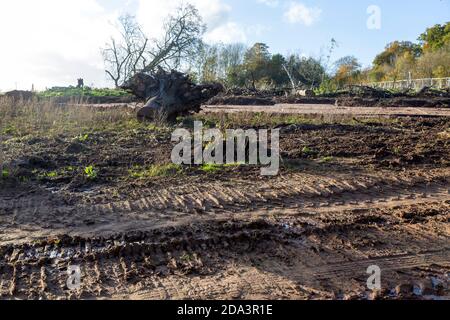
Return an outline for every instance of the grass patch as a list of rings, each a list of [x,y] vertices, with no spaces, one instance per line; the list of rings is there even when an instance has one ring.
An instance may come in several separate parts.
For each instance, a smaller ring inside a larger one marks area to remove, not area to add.
[[[306,155],[311,155],[315,153],[314,150],[313,151],[310,147],[306,146],[302,149],[302,153]]]
[[[89,87],[79,88],[71,86],[69,87],[58,87],[52,88],[42,92],[38,93],[38,96],[43,98],[66,97],[119,97],[130,96],[130,94],[126,91],[118,89],[100,88],[91,88]]]
[[[49,178],[55,178],[59,176],[58,172],[54,171],[50,172],[46,173],[46,174],[45,176]]]
[[[135,167],[129,171],[130,176],[135,179],[141,179],[157,177],[164,177],[173,176],[178,174],[182,172],[182,166],[178,165],[171,163],[172,164],[161,165],[157,164],[145,169],[139,167]]]
[[[333,161],[334,159],[334,157],[330,156],[325,157],[321,158],[320,163],[328,163]]]
[[[51,101],[27,101],[14,104],[11,100],[0,98],[0,134],[7,135],[13,135],[14,137],[37,136],[44,136],[71,135],[80,141],[86,141],[89,137],[86,132],[102,131],[106,130],[117,131],[129,130],[131,128],[140,128],[145,129],[148,124],[140,124],[136,119],[135,112],[126,108],[90,108],[82,105],[62,106]]]
[[[1,174],[0,178],[5,179],[9,178],[10,174],[8,169],[2,169]]]
[[[234,167],[238,167],[246,164],[238,163],[231,163],[229,164],[203,164],[200,168],[201,171],[208,173],[214,173],[223,170],[227,168]]]
[[[218,128],[222,130],[238,128],[272,128],[293,125],[329,125],[338,124],[347,125],[379,126],[398,123],[399,119],[384,117],[366,117],[356,118],[350,114],[310,114],[312,115],[269,113],[261,112],[257,113],[251,112],[225,113],[219,113],[199,114],[191,116],[177,118],[177,121],[181,123],[184,127],[193,128],[194,121],[202,121],[204,128]]]
[[[98,174],[94,167],[93,166],[89,166],[84,169],[84,172],[87,178],[91,180],[95,180],[98,176]]]
[[[223,165],[211,164],[203,164],[201,167],[201,171],[208,173],[213,173],[219,171],[221,171],[224,167]]]
[[[86,142],[89,138],[89,134],[82,134],[78,135],[76,138],[75,136],[75,140],[79,141],[80,142]]]

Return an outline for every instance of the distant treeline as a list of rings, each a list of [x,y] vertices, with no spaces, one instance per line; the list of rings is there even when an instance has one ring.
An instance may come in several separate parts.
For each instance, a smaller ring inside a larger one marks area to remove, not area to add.
[[[349,84],[354,84],[366,82],[391,81],[413,78],[437,78],[450,76],[450,21],[445,24],[432,26],[419,36],[417,43],[402,41],[396,41],[387,45],[384,51],[377,55],[371,68],[363,69],[357,58],[353,56],[346,56],[334,62],[330,62],[330,58],[337,43],[333,39],[326,55],[317,58],[307,57],[302,57],[296,54],[286,56],[270,53],[268,44],[258,43],[249,48],[242,44],[220,45],[202,45],[196,58],[189,62],[189,71],[193,78],[199,82],[207,82],[218,81],[229,87],[245,87],[251,89],[263,89],[295,86],[306,88],[320,88],[324,91],[334,90]]]

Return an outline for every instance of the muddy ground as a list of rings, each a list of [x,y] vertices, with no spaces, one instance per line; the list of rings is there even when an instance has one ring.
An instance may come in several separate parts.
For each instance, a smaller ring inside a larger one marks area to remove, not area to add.
[[[406,91],[402,92],[394,92],[366,87],[355,86],[350,89],[336,92],[335,93],[304,97],[290,94],[289,90],[287,91],[254,91],[238,89],[230,89],[214,97],[207,102],[208,105],[232,105],[271,106],[279,104],[290,104],[331,105],[349,107],[384,108],[450,108],[450,94],[448,90],[437,90],[425,87],[419,92]]]
[[[216,113],[181,119],[171,127],[135,122],[131,113],[128,117],[109,116],[84,124],[56,128],[57,121],[43,131],[27,130],[10,118],[11,124],[2,123],[0,148],[4,167],[0,188],[0,298],[6,299],[357,299],[448,299],[450,266],[450,117],[384,117],[327,119],[288,115],[238,113],[234,114]],[[277,177],[261,177],[259,166],[192,166],[174,167],[170,165],[171,133],[175,127],[192,128],[192,120],[201,120],[210,127],[227,128],[281,128],[282,169]],[[382,289],[374,292],[366,287],[367,267],[378,265],[382,271]],[[67,286],[67,269],[75,265],[82,267],[81,288],[71,291]]]

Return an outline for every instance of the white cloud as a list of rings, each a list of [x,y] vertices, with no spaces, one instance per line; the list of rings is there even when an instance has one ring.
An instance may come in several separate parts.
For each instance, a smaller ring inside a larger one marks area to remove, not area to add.
[[[285,12],[284,16],[287,22],[293,24],[300,23],[310,27],[314,23],[320,18],[322,11],[320,8],[314,7],[308,7],[301,3],[296,2],[292,2],[289,7],[287,11]]]
[[[243,42],[243,43],[247,42],[247,36],[244,28],[240,25],[234,22],[229,22],[222,25],[207,33],[204,40],[209,43],[217,43],[219,42],[227,44],[230,43]]]
[[[171,0],[159,1],[139,0],[138,19],[144,26],[146,33],[153,37],[159,36],[165,18],[175,10],[181,3],[186,2],[193,4],[198,10],[204,22],[207,26],[207,31],[204,37],[205,41],[211,43],[224,42],[222,43],[236,42],[240,41],[245,42],[247,38],[246,36],[245,27],[231,20],[229,16],[232,8],[222,0]]]
[[[270,7],[274,8],[278,6],[279,4],[279,0],[255,0],[259,3],[264,4]]]
[[[247,42],[247,35],[262,33],[262,26],[247,26],[231,19],[230,15],[232,8],[223,0],[129,0],[123,1],[97,0],[0,0],[0,37],[1,41],[0,60],[0,91],[13,90],[16,83],[18,89],[30,89],[33,83],[38,90],[53,86],[74,85],[78,77],[83,77],[86,83],[101,86],[111,85],[105,74],[100,49],[116,31],[113,25],[121,13],[135,13],[150,37],[159,37],[164,19],[183,2],[190,2],[196,6],[208,28],[204,39],[209,42]]]
[[[78,77],[84,77],[87,83],[94,82],[98,85],[105,85],[102,59],[99,53],[99,47],[104,44],[108,37],[112,32],[110,21],[116,20],[116,13],[106,12],[96,0],[63,1],[59,0],[14,0],[14,1],[0,1],[0,27],[2,46],[0,53],[0,86],[2,90],[14,89],[16,82],[19,89],[30,89],[33,83],[42,90],[45,86],[75,84]]]

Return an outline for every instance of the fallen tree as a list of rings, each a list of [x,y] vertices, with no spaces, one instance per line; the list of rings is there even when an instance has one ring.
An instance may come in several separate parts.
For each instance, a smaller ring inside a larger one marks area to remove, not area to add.
[[[136,74],[123,85],[122,88],[129,91],[139,98],[148,102],[138,112],[138,119],[172,119],[178,116],[192,112],[199,112],[202,104],[224,90],[222,84],[215,84],[197,85],[190,80],[188,75],[174,70],[167,72],[160,67],[157,72],[153,74],[149,74],[141,72]]]

